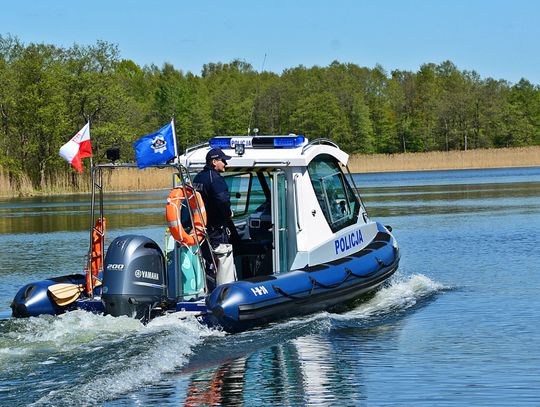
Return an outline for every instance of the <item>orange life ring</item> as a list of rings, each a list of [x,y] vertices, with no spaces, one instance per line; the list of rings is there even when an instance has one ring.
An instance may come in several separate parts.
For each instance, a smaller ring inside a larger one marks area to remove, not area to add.
[[[188,246],[194,246],[202,241],[204,234],[204,228],[207,218],[205,209],[201,194],[189,186],[185,186],[184,192],[184,187],[174,188],[170,193],[167,199],[166,214],[169,230],[174,239]],[[186,205],[186,200],[185,193],[188,195],[187,199],[193,218],[194,226],[188,234],[184,229],[181,220],[181,208]],[[196,208],[199,207],[200,211]]]

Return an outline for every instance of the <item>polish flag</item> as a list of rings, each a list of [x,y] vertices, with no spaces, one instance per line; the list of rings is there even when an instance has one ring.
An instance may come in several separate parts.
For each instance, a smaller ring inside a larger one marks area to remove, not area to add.
[[[92,150],[90,140],[90,134],[89,123],[87,123],[71,140],[62,146],[59,152],[60,156],[68,162],[78,171],[83,173],[82,158],[92,157]]]

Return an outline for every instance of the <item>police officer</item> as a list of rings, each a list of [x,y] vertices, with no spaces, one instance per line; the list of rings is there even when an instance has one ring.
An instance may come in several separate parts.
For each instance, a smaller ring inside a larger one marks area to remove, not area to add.
[[[207,229],[209,242],[217,263],[218,270],[213,270],[214,263],[208,247],[203,246],[203,252],[207,265],[207,287],[210,292],[217,285],[236,280],[236,273],[232,253],[232,246],[229,242],[230,231],[227,226],[233,215],[231,208],[230,197],[227,184],[221,175],[225,170],[228,161],[231,157],[225,154],[218,148],[213,148],[206,154],[206,164],[202,171],[197,174],[193,180],[193,184],[196,190],[200,192],[205,205],[207,216]]]

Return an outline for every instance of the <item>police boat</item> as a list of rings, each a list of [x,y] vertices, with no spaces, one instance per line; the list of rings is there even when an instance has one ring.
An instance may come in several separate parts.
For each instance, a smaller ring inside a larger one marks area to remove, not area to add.
[[[337,308],[378,288],[397,270],[400,256],[398,246],[390,228],[370,219],[347,165],[348,155],[329,139],[319,139],[309,142],[303,135],[214,137],[209,142],[188,148],[175,164],[164,165],[174,167],[173,187],[166,204],[164,227],[167,231],[162,245],[143,235],[124,235],[112,240],[105,251],[106,221],[103,202],[102,172],[135,164],[99,164],[92,168],[92,187],[90,243],[85,273],[64,276],[27,284],[18,291],[11,305],[13,317],[26,317],[47,314],[55,315],[74,309],[147,320],[168,313],[177,312],[181,317],[193,315],[202,323],[233,333],[287,318]],[[232,277],[210,290],[205,271],[214,267],[220,274],[220,259],[209,249],[204,257],[204,248],[208,243],[204,203],[192,184],[192,176],[204,167],[208,150],[218,147],[231,158],[223,175],[228,185],[234,217],[229,224],[235,272]]]

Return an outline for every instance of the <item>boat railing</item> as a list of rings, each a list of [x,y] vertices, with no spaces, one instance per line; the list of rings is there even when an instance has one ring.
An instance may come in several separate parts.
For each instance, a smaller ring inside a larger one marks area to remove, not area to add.
[[[190,146],[185,149],[185,154],[186,156],[189,152],[197,150],[204,147],[209,146],[209,142],[205,142]]]
[[[307,143],[302,149],[301,155],[302,154],[310,147],[314,145],[329,145],[333,147],[339,148],[339,147],[336,143],[329,139],[325,138],[318,138]]]
[[[138,168],[137,164],[133,163],[112,163],[94,164],[91,171],[91,198],[90,219],[91,223],[90,232],[90,244],[86,262],[87,266],[87,272],[92,274],[92,257],[93,237],[94,231],[103,238],[105,231],[95,227],[96,215],[103,225],[104,213],[103,176],[103,169]],[[182,188],[185,196],[189,196],[188,193],[195,191],[192,184],[191,175],[186,167],[178,163],[165,163],[167,164],[151,165],[147,168],[173,168],[178,171],[173,175],[179,182],[179,185],[173,182],[174,187]],[[195,227],[194,218],[194,210],[202,220],[202,208],[200,207],[197,199],[195,198],[196,208],[191,208],[188,203],[187,206],[191,224]],[[195,254],[202,261],[201,247],[204,241],[208,239],[208,234],[206,228],[203,224],[202,237],[199,242],[199,248]],[[104,247],[101,247],[101,269],[97,271],[102,271],[104,261]],[[90,277],[91,285],[91,294],[93,297],[94,287],[94,279]],[[215,268],[216,266],[216,261],[211,250],[210,251]]]
[[[179,187],[183,189],[184,196],[188,197],[190,192],[194,194],[197,193],[193,185],[191,175],[189,171],[185,166],[178,164],[180,183]],[[194,230],[195,236],[197,240],[198,247],[195,254],[196,254],[201,264],[204,265],[204,261],[201,249],[203,244],[206,240],[209,247],[208,232],[205,223],[202,221],[202,237],[199,241],[199,234]],[[194,209],[200,220],[204,219],[202,215],[202,209],[199,204],[199,200],[195,198],[194,200],[196,208],[192,208],[189,202],[186,202],[186,206],[192,227],[196,229],[197,227],[194,218]],[[215,270],[217,270],[217,262],[213,252],[213,250],[209,250],[210,256]],[[205,291],[208,292],[206,284],[206,279],[204,279]]]

